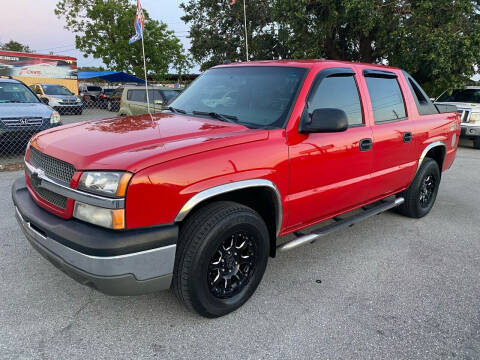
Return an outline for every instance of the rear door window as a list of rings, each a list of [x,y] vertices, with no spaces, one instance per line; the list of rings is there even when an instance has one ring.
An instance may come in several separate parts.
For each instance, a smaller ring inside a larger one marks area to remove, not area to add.
[[[128,90],[127,95],[127,100],[137,102],[146,102],[146,97],[145,90]]]
[[[367,76],[369,77],[365,77],[369,92],[374,115],[375,123],[380,123],[392,121],[406,120],[406,113],[405,106],[401,90],[397,78]]]

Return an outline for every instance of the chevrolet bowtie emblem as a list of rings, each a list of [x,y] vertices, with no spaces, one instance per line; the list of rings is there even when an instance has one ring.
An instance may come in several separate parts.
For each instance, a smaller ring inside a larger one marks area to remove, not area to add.
[[[42,179],[45,175],[44,171],[40,169],[34,169],[32,172],[30,179],[31,182],[33,186],[38,187],[41,185]]]

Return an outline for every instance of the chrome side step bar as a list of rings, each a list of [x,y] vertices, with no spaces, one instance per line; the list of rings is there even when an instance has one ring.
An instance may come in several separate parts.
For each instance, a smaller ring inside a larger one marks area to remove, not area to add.
[[[277,249],[282,252],[290,250],[305,244],[314,242],[320,238],[340,229],[351,226],[370,217],[381,213],[400,205],[405,201],[403,197],[399,197],[394,200],[381,202],[380,204],[370,209],[362,208],[363,212],[344,219],[334,218],[335,222],[317,230],[316,230],[309,234],[301,235],[297,238],[293,240],[278,246]]]

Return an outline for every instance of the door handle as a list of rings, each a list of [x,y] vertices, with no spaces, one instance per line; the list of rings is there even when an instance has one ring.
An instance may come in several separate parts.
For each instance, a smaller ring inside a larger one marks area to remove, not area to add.
[[[410,142],[412,140],[412,136],[413,137],[411,132],[406,132],[404,133],[403,134],[403,142],[406,143]]]
[[[361,151],[367,151],[372,149],[373,143],[372,139],[371,138],[368,138],[360,140],[359,146]]]

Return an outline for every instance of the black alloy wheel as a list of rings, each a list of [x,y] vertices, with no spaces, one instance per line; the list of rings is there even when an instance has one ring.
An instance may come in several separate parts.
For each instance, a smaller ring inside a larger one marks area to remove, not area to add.
[[[239,308],[253,295],[263,276],[268,261],[270,242],[269,234],[266,224],[258,213],[249,207],[231,201],[221,201],[208,204],[200,208],[190,215],[185,223],[181,224],[179,240],[177,246],[175,264],[173,273],[172,288],[178,299],[189,309],[209,318],[223,316]]]
[[[233,234],[220,245],[211,259],[208,269],[208,285],[211,292],[215,297],[222,299],[231,298],[240,292],[248,283],[255,269],[255,256],[256,248],[254,235],[246,231],[241,231]]]
[[[406,216],[414,218],[420,218],[428,214],[431,210],[435,202],[439,187],[441,178],[440,168],[437,162],[434,159],[426,157],[423,161],[408,189],[397,195],[405,198],[405,200],[403,204],[396,208],[396,211]]]
[[[421,185],[419,195],[419,202],[421,207],[423,208],[427,208],[429,207],[434,195],[436,187],[436,181],[433,175],[430,174],[425,177],[424,178]]]

